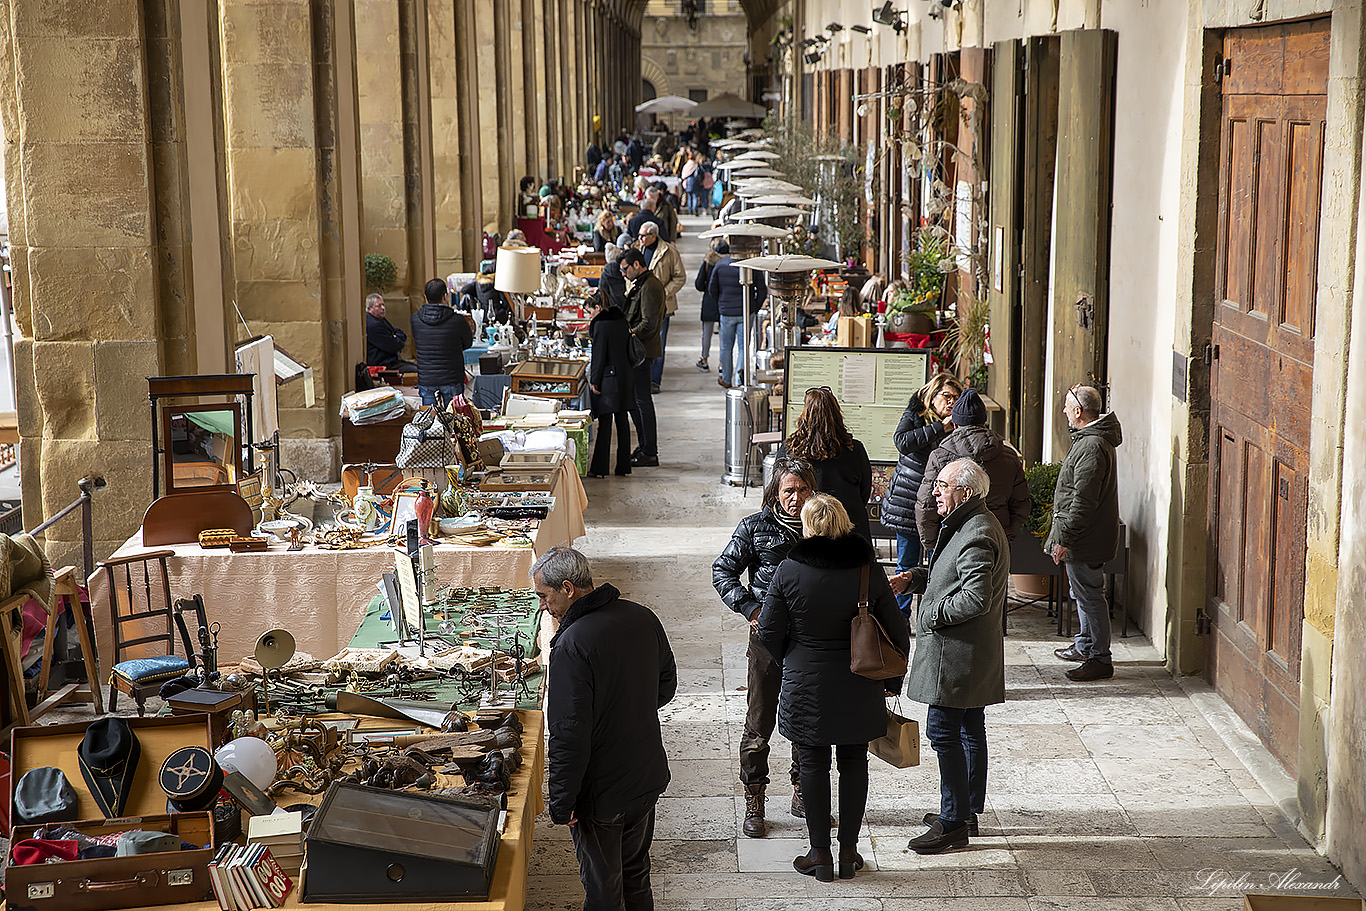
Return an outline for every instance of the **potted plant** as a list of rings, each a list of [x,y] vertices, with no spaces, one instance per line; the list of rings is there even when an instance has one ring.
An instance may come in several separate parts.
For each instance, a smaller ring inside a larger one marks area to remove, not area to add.
[[[943,291],[946,274],[954,269],[954,262],[948,254],[947,244],[934,231],[923,229],[917,233],[916,247],[908,256],[906,264],[907,285],[893,297],[889,308],[888,331],[900,333],[929,334],[934,331],[938,304]]]
[[[384,294],[393,289],[398,282],[398,269],[394,260],[386,254],[373,253],[365,255],[364,260],[365,279],[368,292]]]
[[[1030,512],[1023,529],[1030,539],[1020,543],[1041,551],[1051,528],[1054,495],[1057,479],[1061,466],[1061,462],[1044,462],[1025,467],[1025,476],[1029,488],[1031,504]],[[1018,595],[1028,598],[1044,598],[1050,594],[1052,578],[1049,574],[1012,573],[1012,581]],[[1052,559],[1045,554],[1043,559]]]

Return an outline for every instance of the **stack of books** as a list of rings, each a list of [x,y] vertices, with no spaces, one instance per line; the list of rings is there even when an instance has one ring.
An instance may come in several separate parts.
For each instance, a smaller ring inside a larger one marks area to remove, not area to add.
[[[276,862],[269,849],[263,845],[240,846],[232,843],[224,843],[208,868],[215,895],[222,911],[251,911],[255,909],[271,909],[280,907],[294,884]]]
[[[285,873],[297,880],[303,859],[303,834],[302,814],[298,811],[251,817],[248,822],[248,844],[267,846],[275,860]]]

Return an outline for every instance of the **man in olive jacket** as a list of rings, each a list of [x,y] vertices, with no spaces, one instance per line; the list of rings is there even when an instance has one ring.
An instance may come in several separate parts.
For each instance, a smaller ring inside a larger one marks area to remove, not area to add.
[[[589,911],[653,908],[649,857],[656,801],[669,784],[670,776],[657,712],[675,696],[677,681],[676,663],[661,622],[650,609],[622,598],[610,583],[594,587],[588,560],[572,548],[557,545],[534,563],[530,574],[541,605],[559,624],[550,649],[545,717],[548,731],[548,810],[554,823],[569,825],[587,897],[583,907]]]
[[[929,569],[917,568],[891,578],[893,592],[924,588],[917,616],[916,648],[905,685],[908,698],[928,705],[926,734],[938,758],[941,780],[941,806],[938,814],[926,814],[927,831],[909,842],[908,848],[924,855],[965,846],[976,831],[977,817],[984,809],[987,763],[984,707],[1005,701],[1003,615],[1008,590],[1009,544],[999,522],[985,506],[990,482],[983,469],[965,457],[945,465],[935,485],[939,514],[943,519]]]
[[[1077,385],[1064,395],[1064,412],[1070,427],[1072,446],[1061,467],[1055,489],[1052,524],[1044,549],[1056,562],[1065,565],[1071,596],[1076,602],[1079,616],[1079,631],[1072,646],[1054,651],[1060,659],[1082,663],[1065,675],[1073,681],[1094,681],[1113,677],[1109,606],[1104,593],[1103,565],[1116,556],[1119,546],[1120,524],[1117,491],[1117,447],[1123,442],[1120,423],[1113,413],[1101,414],[1101,396],[1094,387]]]
[[[640,444],[631,460],[634,467],[658,467],[657,424],[651,389],[651,360],[661,356],[660,331],[665,314],[666,291],[663,285],[649,268],[642,253],[635,249],[625,251],[619,258],[622,273],[629,283],[627,306],[625,311],[631,333],[642,343],[647,358],[632,370],[636,401],[632,414]]]

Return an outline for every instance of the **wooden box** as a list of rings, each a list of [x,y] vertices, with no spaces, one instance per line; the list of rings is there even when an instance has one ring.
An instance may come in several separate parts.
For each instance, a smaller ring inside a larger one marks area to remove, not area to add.
[[[551,491],[558,471],[552,470],[537,471],[491,472],[480,485],[481,491],[494,492],[527,491]]]
[[[384,465],[393,463],[400,446],[402,430],[412,420],[412,414],[406,414],[375,424],[353,425],[345,415],[342,419],[341,448],[341,462],[350,464],[370,462]]]
[[[872,347],[876,338],[876,331],[874,322],[871,317],[850,317],[840,316],[837,323],[837,346],[842,347],[850,347],[857,348]]]
[[[548,358],[532,358],[521,363],[512,369],[510,384],[511,393],[551,399],[572,399],[580,397],[586,388],[586,360]]]
[[[9,866],[6,882],[10,910],[95,911],[214,900],[207,869],[214,852],[212,813],[166,814],[167,798],[157,782],[161,764],[179,748],[192,745],[213,749],[209,715],[199,714],[126,719],[142,750],[122,819],[104,821],[81,772],[77,752],[89,722],[15,728],[11,733],[11,789],[29,769],[48,766],[62,769],[77,795],[81,827],[88,831],[111,825],[114,831],[141,828],[183,832],[186,841],[209,846],[201,850],[66,862],[55,865]],[[18,833],[31,827],[16,827],[15,840],[26,836]]]

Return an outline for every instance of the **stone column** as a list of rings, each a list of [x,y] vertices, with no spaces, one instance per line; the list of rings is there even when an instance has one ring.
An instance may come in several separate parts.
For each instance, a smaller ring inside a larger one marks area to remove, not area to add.
[[[474,92],[474,25],[469,6],[458,0],[428,0],[428,49],[432,113],[434,202],[437,275],[477,268],[483,208],[479,190],[482,180],[481,167],[475,144],[479,137],[479,121]]]
[[[318,400],[308,408],[301,381],[279,389],[280,436],[290,442],[282,457],[303,477],[333,478],[336,473],[339,396],[350,387],[348,372],[363,355],[358,149],[352,0],[225,0],[220,7],[228,189],[233,256],[229,290],[253,334],[272,334],[280,347],[315,370]],[[240,338],[247,333],[240,323],[233,328]]]
[[[522,0],[524,20],[524,47],[529,48],[528,67],[528,92],[534,94],[534,99],[529,98],[528,109],[530,119],[534,119],[534,143],[532,165],[527,173],[542,180],[550,171],[550,130],[548,104],[549,85],[547,71],[547,60],[546,31],[544,23],[546,12],[546,0]]]
[[[110,486],[95,499],[96,553],[108,553],[136,529],[150,497],[150,418],[144,376],[162,373],[163,298],[153,142],[169,142],[175,135],[170,110],[153,102],[147,59],[152,52],[167,53],[170,36],[163,16],[132,0],[116,0],[96,5],[70,0],[3,0],[0,4],[0,111],[3,115],[15,313],[22,337],[16,341],[15,364],[25,525],[33,526],[78,496],[77,480],[90,473],[104,474]],[[80,561],[80,521],[73,518],[57,524],[46,537],[54,565]],[[182,284],[179,301],[164,314],[181,340],[187,307]],[[169,244],[184,243],[179,229]]]

